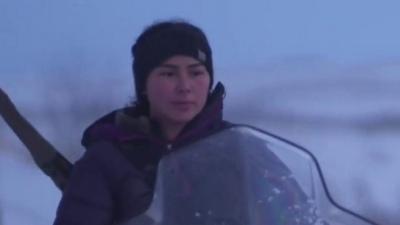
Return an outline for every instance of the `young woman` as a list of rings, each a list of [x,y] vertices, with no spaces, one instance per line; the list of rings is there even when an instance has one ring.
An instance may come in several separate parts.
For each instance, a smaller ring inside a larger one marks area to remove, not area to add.
[[[136,91],[137,101],[134,106],[115,111],[98,120],[85,131],[82,143],[87,149],[84,155],[75,165],[59,206],[56,219],[54,224],[110,224],[122,222],[145,211],[150,203],[155,180],[157,163],[163,155],[167,154],[176,148],[229,126],[222,118],[222,105],[224,94],[224,88],[220,83],[212,90],[213,78],[212,52],[206,37],[199,28],[186,22],[178,21],[168,21],[155,24],[147,28],[138,38],[132,48],[133,62],[133,69]]]
[[[64,193],[57,213],[55,224],[110,224],[130,218],[144,211],[150,202],[155,179],[157,163],[163,155],[167,154],[176,148],[229,126],[229,123],[222,120],[222,106],[224,91],[222,84],[217,84],[213,90],[213,75],[212,52],[207,39],[202,30],[192,24],[182,21],[166,21],[151,25],[139,36],[132,48],[134,81],[137,100],[133,106],[117,110],[99,119],[84,132],[82,143],[87,149],[83,157],[73,166],[22,117],[4,91],[0,89],[0,114],[29,150],[38,166],[48,175]]]

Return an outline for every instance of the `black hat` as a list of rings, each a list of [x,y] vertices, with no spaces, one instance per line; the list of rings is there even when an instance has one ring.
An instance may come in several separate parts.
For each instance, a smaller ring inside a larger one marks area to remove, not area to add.
[[[212,52],[207,39],[203,31],[199,28],[187,22],[181,21],[168,21],[157,23],[147,28],[138,38],[136,42],[132,47],[133,65],[132,64],[136,90],[137,104],[142,104],[147,101],[144,92],[148,75],[153,69],[169,58],[176,55],[184,55],[192,57],[203,63],[210,75],[210,88],[212,87],[213,79]]]

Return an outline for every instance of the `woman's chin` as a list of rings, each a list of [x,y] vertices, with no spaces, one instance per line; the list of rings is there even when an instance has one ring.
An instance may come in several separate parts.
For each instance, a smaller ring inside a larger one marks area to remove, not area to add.
[[[196,114],[192,111],[180,111],[175,113],[173,114],[175,115],[171,116],[171,120],[175,122],[176,123],[185,124],[190,122],[194,118]]]

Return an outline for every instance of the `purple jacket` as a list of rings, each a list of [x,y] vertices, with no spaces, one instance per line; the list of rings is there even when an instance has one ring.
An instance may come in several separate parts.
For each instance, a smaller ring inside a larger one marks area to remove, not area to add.
[[[151,202],[156,174],[157,165],[162,156],[181,146],[230,126],[230,124],[222,119],[222,111],[224,92],[223,84],[218,84],[210,97],[206,106],[200,114],[186,126],[178,138],[172,143],[165,141],[160,137],[158,128],[156,123],[150,121],[133,107],[115,111],[98,120],[85,131],[82,143],[87,149],[82,158],[76,162],[57,211],[55,225],[109,225],[122,222],[145,211]]]

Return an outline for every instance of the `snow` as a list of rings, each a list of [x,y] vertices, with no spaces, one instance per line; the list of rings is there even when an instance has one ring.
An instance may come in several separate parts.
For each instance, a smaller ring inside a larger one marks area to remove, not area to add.
[[[44,175],[31,163],[27,163],[17,159],[12,155],[2,153],[0,159],[0,224],[5,225],[36,225],[51,224],[54,219],[57,202],[61,195],[50,180]]]

